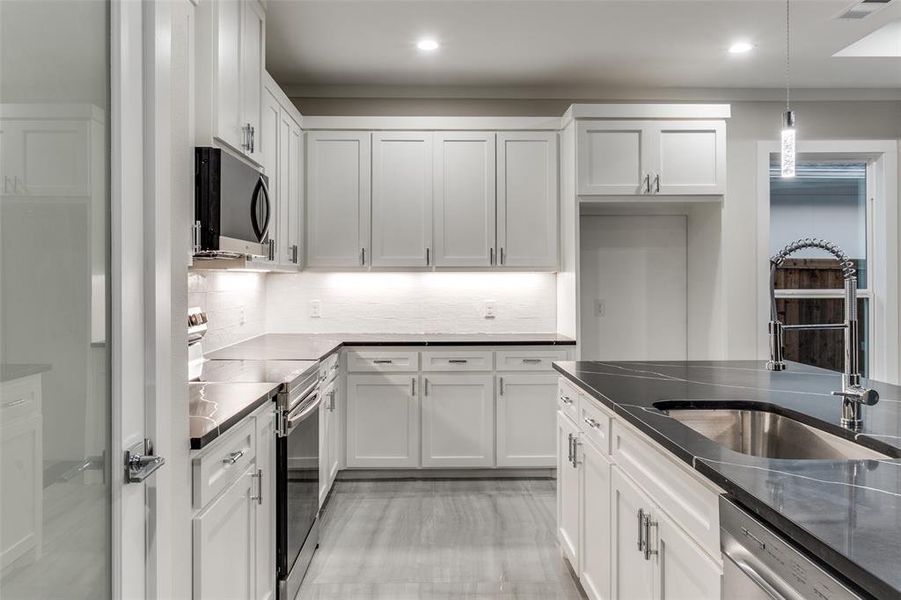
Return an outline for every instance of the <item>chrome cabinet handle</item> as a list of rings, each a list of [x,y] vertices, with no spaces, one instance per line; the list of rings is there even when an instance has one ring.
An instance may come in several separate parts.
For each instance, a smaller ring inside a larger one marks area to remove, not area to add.
[[[504,265],[505,263],[505,252],[503,247],[502,246],[499,250],[499,255],[500,265]]]
[[[655,193],[659,193],[660,191],[660,175],[656,173],[655,180]]]
[[[248,125],[250,128],[250,151],[251,153],[255,152],[255,127],[249,124]]]
[[[362,266],[366,266],[366,252],[365,248],[361,248],[361,264]]]
[[[4,409],[15,407],[24,404],[30,400],[30,398],[19,398],[19,399],[11,401],[2,405]]]
[[[644,186],[645,188],[644,193],[650,193],[650,173],[645,176]]]
[[[504,383],[504,379],[501,375],[501,377],[499,377],[499,391],[500,395],[504,395],[505,388]]]
[[[639,508],[637,513],[638,523],[638,539],[637,548],[639,552],[644,552],[645,546],[645,540],[643,535],[644,529],[645,515],[643,509]]]
[[[494,265],[495,263],[495,252],[494,247],[490,247],[489,260],[489,265]]]
[[[425,376],[423,379],[423,392],[424,396],[428,396],[429,394],[429,381]]]
[[[426,265],[429,266],[430,266],[430,249],[428,246],[426,249]]]
[[[227,457],[222,460],[223,463],[233,465],[237,463],[245,454],[244,450],[240,450],[235,452],[230,453]]]
[[[568,396],[562,395],[560,397],[561,402],[567,405],[571,405],[573,402]]]
[[[595,420],[591,418],[583,418],[584,422],[589,426],[593,428],[599,428],[600,423]]]
[[[568,436],[568,461],[571,465],[573,458],[573,437],[571,433],[569,433]]]
[[[251,477],[257,480],[258,486],[258,491],[257,495],[251,495],[251,500],[257,500],[258,505],[262,505],[263,497],[263,474],[262,469],[258,469],[256,473],[252,474],[251,473]]]
[[[525,364],[538,364],[542,362],[542,359],[538,358],[523,358],[522,361]]]
[[[269,251],[268,260],[273,261],[275,260],[276,248],[276,242],[274,239],[270,239],[269,242]]]
[[[644,517],[644,534],[645,538],[644,555],[645,560],[650,560],[650,556],[658,554],[658,550],[651,550],[651,538],[650,531],[651,527],[658,528],[658,521],[652,521],[649,513],[646,513]]]
[[[292,263],[297,264],[299,261],[299,249],[297,244],[293,244],[290,246],[291,252],[291,257]]]
[[[416,378],[412,376],[411,381],[411,396],[415,397],[416,395]]]
[[[447,361],[451,364],[467,364],[469,360],[465,359],[450,359]]]
[[[375,364],[392,364],[394,360],[390,359],[374,359],[373,362]]]
[[[577,468],[583,462],[579,460],[578,453],[578,449],[582,442],[579,439],[578,434],[573,434],[573,457],[572,464],[573,468]]]

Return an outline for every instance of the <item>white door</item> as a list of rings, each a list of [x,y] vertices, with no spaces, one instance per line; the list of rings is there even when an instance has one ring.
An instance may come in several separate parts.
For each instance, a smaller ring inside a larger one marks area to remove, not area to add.
[[[555,268],[558,263],[558,183],[557,132],[534,132],[506,132],[497,134],[497,265],[512,267]]]
[[[586,360],[685,360],[687,351],[686,217],[682,216],[583,216],[581,220],[581,269],[580,294],[582,358]]]
[[[356,267],[369,265],[370,209],[371,164],[370,149],[370,136],[368,132],[319,131],[306,133],[306,221],[307,267]]]
[[[649,529],[652,557],[656,570],[654,579],[656,590],[655,597],[659,600],[717,600],[721,599],[722,577],[722,567],[709,556],[661,511],[657,510],[652,517],[652,525]]]
[[[495,173],[496,169],[495,148],[495,134],[491,132],[436,132],[434,138],[434,263],[438,266],[461,267],[488,267],[494,263],[496,247]]]
[[[492,375],[470,375],[459,373],[446,374],[422,374],[422,467],[473,467],[494,465],[493,379]]]
[[[577,194],[582,195],[635,195],[647,193],[652,176],[649,171],[651,160],[651,132],[646,123],[634,122],[599,121],[595,122],[580,122],[577,126]]]
[[[252,600],[256,598],[255,577],[255,506],[257,501],[253,499],[256,483],[253,477],[256,467],[252,467],[244,473],[216,500],[193,519],[193,560],[194,600]]]
[[[242,32],[242,0],[221,0],[213,5],[216,17],[213,24],[216,29],[213,39],[216,40],[216,61],[214,105],[216,111],[216,129],[213,133],[218,138],[236,149],[244,150],[245,138],[243,128],[246,123],[242,122],[241,102],[242,98],[241,74],[242,50],[241,38]]]
[[[655,506],[618,467],[612,466],[611,471],[610,522],[611,532],[611,599],[620,600],[653,599],[655,593],[653,561],[645,558],[644,548],[640,544],[640,536],[643,528],[642,519]]]
[[[656,126],[653,130],[653,164],[651,176],[651,193],[665,195],[715,195],[725,193],[726,163],[726,139],[725,124],[721,121],[705,122],[674,122]]]
[[[372,267],[421,267],[431,265],[432,222],[432,138],[429,132],[374,132],[372,139]]]
[[[580,575],[579,579],[590,600],[608,600],[610,596],[611,558],[611,514],[610,510],[611,488],[611,464],[604,453],[599,450],[588,440],[583,444],[582,519],[582,555]]]
[[[419,385],[417,375],[351,375],[347,377],[347,401],[346,442],[348,467],[392,467],[399,468],[419,466]]]
[[[516,467],[554,467],[556,463],[556,432],[554,426],[558,377],[552,373],[530,374],[514,373],[502,374],[498,376],[496,412],[497,432],[497,466]]]
[[[250,134],[246,154],[259,162],[263,149],[257,142],[257,135],[260,130],[261,92],[263,88],[263,73],[265,34],[265,13],[258,0],[241,0],[241,8],[240,67],[241,125],[246,126]]]
[[[579,562],[580,536],[581,527],[580,523],[581,481],[578,459],[574,455],[579,434],[579,430],[573,422],[562,413],[557,412],[557,508],[558,538],[564,555],[570,562],[576,573],[580,568]]]
[[[275,455],[275,413],[270,407],[256,415],[256,457],[259,491],[261,497],[257,501],[255,512],[256,523],[255,528],[256,542],[255,565],[255,599],[260,600],[274,600],[276,579],[276,533],[275,496],[276,492]]]

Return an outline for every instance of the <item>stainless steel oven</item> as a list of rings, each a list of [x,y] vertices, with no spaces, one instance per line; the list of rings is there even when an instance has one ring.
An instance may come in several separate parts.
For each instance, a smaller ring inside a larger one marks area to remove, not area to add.
[[[277,568],[279,600],[294,600],[318,543],[319,475],[319,412],[322,399],[319,389],[318,371],[314,371],[292,390],[278,397],[279,420],[276,453],[277,461],[276,509],[277,519]]]

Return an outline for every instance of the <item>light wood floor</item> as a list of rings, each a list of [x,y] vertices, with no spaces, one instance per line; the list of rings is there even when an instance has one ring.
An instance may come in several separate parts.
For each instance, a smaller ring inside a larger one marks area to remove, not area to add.
[[[440,481],[338,481],[323,518],[322,541],[298,596],[299,600],[330,599],[354,600],[371,599],[399,600],[416,599],[483,599],[492,598],[542,600],[583,598],[561,558],[555,535],[555,482],[550,480],[449,480]]]

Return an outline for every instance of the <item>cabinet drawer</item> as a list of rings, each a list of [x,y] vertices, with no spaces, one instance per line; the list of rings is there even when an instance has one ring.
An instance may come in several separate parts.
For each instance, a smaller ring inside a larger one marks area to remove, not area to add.
[[[0,384],[0,420],[7,422],[14,419],[39,413],[41,400],[41,382],[40,375],[34,375],[13,380]]]
[[[571,385],[568,381],[563,378],[559,378],[558,383],[558,394],[557,401],[558,409],[569,417],[573,422],[578,422],[579,411],[578,407],[579,401],[579,394],[575,387]]]
[[[594,400],[583,394],[580,394],[578,406],[579,410],[579,415],[578,424],[580,428],[596,447],[606,455],[610,454],[610,440],[611,420],[609,415],[603,409],[598,406]]]
[[[421,353],[422,371],[491,371],[493,367],[493,355],[492,351],[462,350],[448,350],[446,351],[430,351]]]
[[[352,372],[414,372],[419,370],[419,353],[414,351],[348,351],[347,356],[347,371]]]
[[[545,350],[502,350],[496,352],[497,370],[502,371],[537,370],[552,370],[552,362],[564,360],[568,359],[568,350],[553,349]]]
[[[715,558],[720,557],[719,507],[718,496],[722,492],[702,483],[689,471],[689,467],[669,457],[650,440],[618,419],[613,419],[612,452],[615,463],[627,474],[648,492],[652,499],[709,554]]]
[[[255,419],[249,418],[235,430],[217,441],[201,455],[192,459],[193,483],[193,499],[194,507],[199,509],[205,506],[241,474],[255,461],[256,438],[255,433]]]

